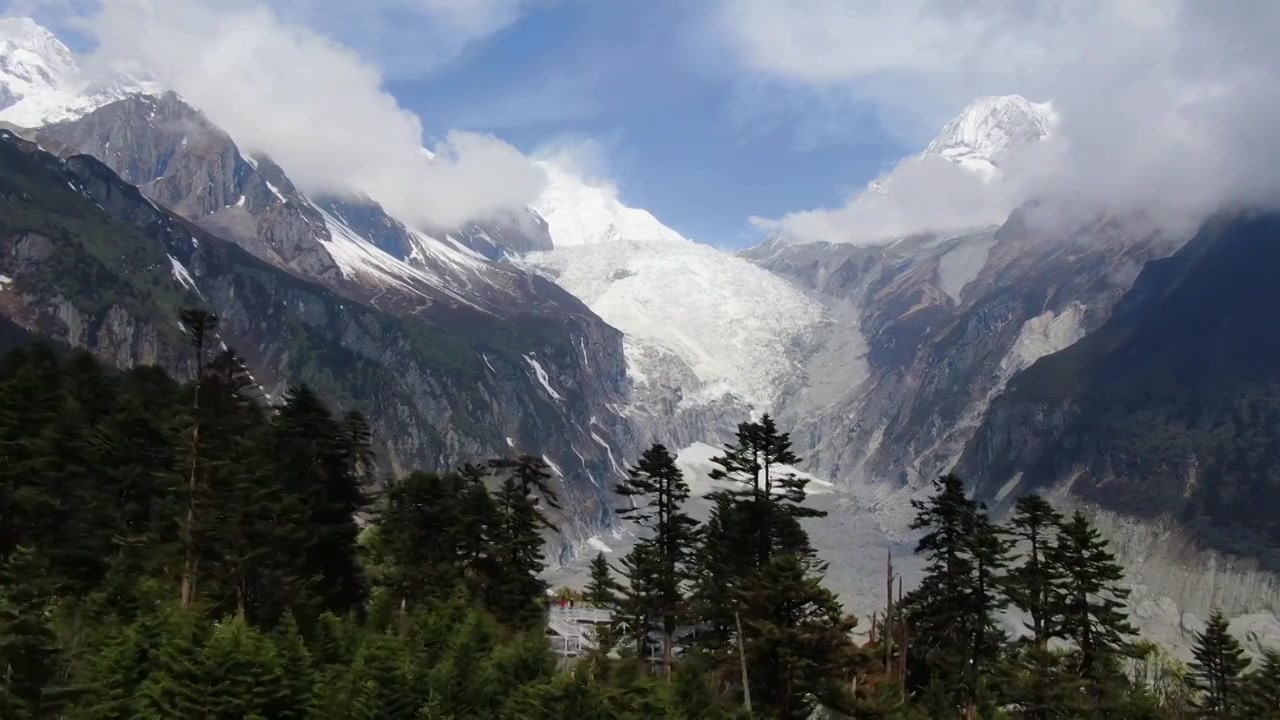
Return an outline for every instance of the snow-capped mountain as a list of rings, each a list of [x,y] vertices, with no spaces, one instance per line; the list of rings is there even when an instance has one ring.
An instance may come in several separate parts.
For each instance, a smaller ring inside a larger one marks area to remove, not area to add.
[[[548,224],[554,245],[558,248],[624,240],[661,240],[686,241],[681,234],[663,224],[647,210],[629,207],[619,201],[616,188],[608,185],[595,185],[584,182],[574,174],[549,161],[539,161],[539,165],[548,176],[548,184],[533,208]]]
[[[944,126],[924,150],[899,162],[890,171],[872,181],[841,208],[795,213],[770,224],[778,228],[774,240],[785,242],[853,242],[866,245],[885,244],[919,233],[969,233],[998,226],[1025,200],[1027,171],[1037,166],[1025,152],[1052,136],[1059,118],[1049,103],[1033,103],[1018,95],[980,97]]]
[[[0,18],[0,120],[24,127],[32,127],[77,118],[99,107],[133,95],[158,92],[160,88],[156,83],[141,78],[138,74],[116,68],[91,77],[83,73],[68,47],[47,29],[28,18]]]
[[[542,163],[551,181],[535,207],[547,220],[555,250],[525,255],[521,262],[543,271],[625,335],[624,345],[633,391],[631,414],[653,438],[673,446],[718,439],[748,415],[772,410],[782,395],[796,384],[808,344],[825,319],[823,308],[781,278],[741,258],[685,238],[646,211],[624,205],[611,185],[593,184],[550,162]]]
[[[1001,176],[1001,160],[1010,153],[1032,144],[1048,139],[1058,125],[1059,117],[1050,103],[1034,103],[1019,95],[980,97],[972,102],[935,137],[921,155],[941,157],[958,165],[989,182]]]

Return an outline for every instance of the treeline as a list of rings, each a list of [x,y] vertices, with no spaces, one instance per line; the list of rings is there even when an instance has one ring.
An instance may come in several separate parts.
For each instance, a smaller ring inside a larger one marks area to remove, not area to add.
[[[671,453],[657,445],[644,453],[618,488],[620,516],[638,526],[641,538],[615,568],[598,555],[584,598],[615,610],[613,624],[595,633],[599,649],[566,670],[559,667],[545,636],[544,535],[556,530],[547,511],[559,503],[546,464],[531,456],[496,460],[443,473],[417,472],[389,483],[376,496],[369,428],[360,414],[336,415],[306,386],[269,405],[231,349],[212,352],[217,318],[192,310],[182,316],[198,374],[182,383],[153,368],[110,372],[88,355],[32,346],[0,358],[0,718],[522,719],[759,718],[1280,718],[1280,657],[1268,656],[1251,669],[1217,615],[1199,640],[1195,664],[1186,675],[1159,664],[1124,619],[1120,569],[1084,516],[1062,517],[1038,497],[1022,498],[1009,522],[997,527],[951,475],[938,480],[934,496],[916,504],[926,578],[905,596],[886,576],[886,606],[862,636],[830,590],[803,523],[822,514],[806,506],[806,480],[784,470],[800,460],[771,418],[742,424],[712,473],[727,488],[711,494],[705,522],[689,514],[690,490]],[[1023,637],[1009,637],[998,619],[1012,609],[1027,618]]]
[[[967,498],[962,480],[950,474],[936,480],[932,497],[912,502],[917,512],[912,528],[922,533],[915,552],[926,562],[923,582],[904,596],[887,568],[885,610],[872,619],[868,641],[855,644],[848,632],[855,625],[821,583],[824,565],[816,559],[800,520],[820,514],[804,507],[805,481],[777,467],[797,463],[788,439],[768,418],[739,426],[737,442],[726,447],[712,478],[734,481],[734,489],[711,494],[712,513],[705,525],[694,522],[683,510],[690,492],[671,455],[659,446],[647,452],[618,490],[629,502],[619,512],[646,528],[645,538],[620,563],[618,583],[602,553],[595,558],[587,599],[614,607],[618,617],[611,640],[655,657],[665,672],[692,666],[712,677],[713,684],[761,717],[801,719],[818,707],[830,717],[877,718],[1280,718],[1280,654],[1269,652],[1252,668],[1218,612],[1196,638],[1195,661],[1186,668],[1140,638],[1128,621],[1122,570],[1103,539],[1081,512],[1065,518],[1040,496],[1022,496],[1004,525],[993,524],[984,506]],[[1023,632],[1011,637],[1000,620],[1011,615],[1023,624]]]
[[[601,660],[588,672],[560,673],[545,636],[544,530],[550,525],[544,509],[556,502],[543,461],[525,456],[441,474],[413,473],[374,497],[369,427],[359,414],[336,415],[307,387],[297,387],[270,405],[232,350],[213,351],[217,319],[202,313],[183,313],[199,375],[182,384],[154,367],[112,372],[86,353],[60,353],[43,346],[24,347],[0,359],[0,718],[317,718],[669,718],[732,717],[735,710],[709,686],[685,674],[663,683],[642,663]]]

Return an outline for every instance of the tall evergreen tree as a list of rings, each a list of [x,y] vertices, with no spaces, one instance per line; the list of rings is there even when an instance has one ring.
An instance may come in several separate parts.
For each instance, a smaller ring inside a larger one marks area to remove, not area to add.
[[[792,451],[789,433],[780,432],[771,416],[765,414],[759,422],[740,423],[735,442],[725,446],[723,455],[711,459],[718,467],[711,472],[711,479],[735,482],[739,487],[728,492],[737,508],[751,519],[754,529],[751,543],[745,546],[755,553],[750,565],[762,568],[775,553],[813,555],[806,534],[799,530],[798,519],[824,516],[825,512],[804,506],[808,479],[780,466],[795,466],[801,459]]]
[[[590,564],[590,577],[583,596],[584,601],[601,608],[612,608],[617,601],[619,585],[613,578],[608,562],[603,552],[599,552],[592,560]]]
[[[1122,587],[1123,571],[1098,531],[1092,527],[1083,514],[1077,510],[1062,527],[1047,556],[1050,562],[1060,567],[1063,575],[1061,582],[1052,589],[1052,601],[1057,617],[1052,633],[1070,641],[1074,646],[1078,657],[1077,672],[1085,681],[1095,703],[1104,706],[1112,703],[1118,674],[1114,672],[1116,662],[1127,650],[1135,631],[1128,621],[1125,606],[1128,590]]]
[[[189,450],[190,456],[187,509],[184,527],[184,558],[180,596],[183,607],[190,607],[194,599],[197,566],[194,538],[197,523],[196,512],[200,450],[201,392],[205,350],[218,325],[218,318],[213,314],[199,308],[188,308],[180,312],[180,322],[194,355],[194,372],[191,441]]]
[[[1055,541],[1063,517],[1048,502],[1038,495],[1026,495],[1018,499],[1005,532],[1019,546],[1021,562],[1008,570],[1004,580],[1005,591],[1010,601],[1029,616],[1030,643],[1019,648],[1014,661],[1025,681],[1015,687],[1012,694],[1025,710],[1030,720],[1046,720],[1054,709],[1057,681],[1058,657],[1049,647],[1053,628],[1058,624],[1053,602],[1053,587],[1062,580],[1062,571],[1051,559],[1049,551]]]
[[[370,503],[359,478],[353,472],[353,458],[368,454],[367,437],[346,432],[312,388],[305,385],[289,389],[277,410],[273,423],[274,470],[280,478],[284,491],[301,499],[304,505],[309,533],[308,547],[299,557],[298,577],[309,580],[305,591],[316,600],[320,609],[343,613],[359,607],[367,592],[366,582],[357,558],[359,528],[355,518]]]
[[[629,503],[618,510],[619,515],[636,523],[648,535],[639,541],[632,553],[646,553],[648,562],[628,564],[628,577],[634,601],[645,606],[643,617],[653,622],[663,639],[663,665],[666,676],[670,678],[676,629],[686,615],[685,588],[691,575],[692,555],[696,541],[697,523],[682,509],[689,496],[689,488],[672,455],[660,443],[646,451],[638,463],[629,470],[628,478],[617,487],[617,493]]]
[[[1243,716],[1252,720],[1280,720],[1280,650],[1270,649],[1263,653],[1259,666],[1246,676],[1241,689],[1240,706]]]
[[[1196,634],[1191,666],[1196,687],[1202,693],[1199,705],[1206,718],[1222,719],[1235,717],[1241,703],[1242,675],[1249,662],[1240,643],[1230,634],[1226,617],[1216,608],[1211,615],[1205,630]]]
[[[780,555],[745,582],[740,592],[743,611],[743,645],[746,656],[753,711],[761,716],[786,720],[806,720],[819,703],[836,710],[848,711],[854,706],[847,684],[858,661],[858,649],[848,637],[857,620],[844,614],[833,593],[822,587],[820,574],[814,572],[809,559],[794,555]]]
[[[488,605],[497,615],[506,619],[519,628],[528,628],[542,622],[547,584],[539,575],[545,567],[542,532],[549,524],[538,507],[538,499],[529,493],[517,478],[509,476],[502,483],[496,497],[496,525],[494,529],[492,551],[494,575],[487,588]]]
[[[996,623],[995,613],[1005,605],[998,574],[1007,562],[1007,545],[1001,540],[980,506],[966,496],[963,483],[956,475],[947,474],[934,481],[935,494],[926,500],[911,501],[918,514],[910,527],[926,531],[919,541],[915,552],[926,559],[926,573],[919,587],[904,598],[902,610],[910,629],[909,662],[909,684],[918,689],[926,689],[946,707],[972,708],[982,700],[988,672],[998,657],[1004,639]]]

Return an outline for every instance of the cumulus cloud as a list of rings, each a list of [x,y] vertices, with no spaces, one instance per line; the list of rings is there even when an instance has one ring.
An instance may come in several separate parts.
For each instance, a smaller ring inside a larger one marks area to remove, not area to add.
[[[1141,212],[1183,229],[1223,206],[1275,203],[1280,197],[1280,134],[1272,129],[1280,106],[1280,4],[1263,2],[1207,3],[1196,0],[1031,0],[1022,4],[994,0],[954,3],[937,0],[793,0],[723,0],[714,17],[715,27],[741,65],[758,80],[826,96],[858,98],[878,105],[888,128],[899,128],[918,145],[976,95],[1016,93],[1052,102],[1063,118],[1052,143],[1006,158],[1005,177],[994,198],[981,200],[981,209],[1033,199],[1048,199],[1090,214]],[[891,209],[857,198],[837,209],[795,213],[770,226],[803,234],[840,232],[838,239],[865,239],[879,231],[924,229],[954,220],[940,208],[956,209],[954,222],[972,219],[966,197],[981,185],[967,183],[939,164],[908,183],[924,195]]]
[[[269,153],[305,191],[320,193],[366,192],[407,223],[450,228],[468,221],[502,215],[535,199],[546,181],[543,173],[516,149],[492,136],[458,131],[449,132],[430,158],[421,151],[423,131],[418,118],[384,90],[379,69],[350,50],[263,5],[235,0],[109,0],[88,19],[85,28],[98,42],[97,59],[102,62],[135,61],[208,115],[247,149]],[[444,0],[415,0],[456,13],[481,3],[464,0],[447,9]],[[483,15],[455,15],[455,20],[476,29]]]

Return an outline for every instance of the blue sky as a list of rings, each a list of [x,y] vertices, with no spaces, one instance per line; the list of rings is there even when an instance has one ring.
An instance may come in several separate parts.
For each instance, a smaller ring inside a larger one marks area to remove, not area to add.
[[[372,0],[357,12],[332,0],[273,0],[269,7],[281,22],[295,23],[337,41],[377,67],[386,90],[421,119],[428,144],[454,128],[493,134],[531,156],[551,148],[590,143],[597,172],[614,182],[624,203],[647,209],[685,235],[713,245],[740,247],[760,240],[748,217],[779,217],[790,211],[837,203],[910,151],[911,139],[889,137],[871,103],[829,101],[753,79],[730,60],[731,49],[706,35],[713,3],[672,0]],[[34,0],[37,18],[74,39],[77,30],[67,3],[84,12],[94,4],[86,0]],[[487,15],[480,21],[422,10],[416,3],[455,2],[463,14]],[[262,8],[261,3],[225,0],[237,9]],[[508,15],[490,20],[491,8],[511,9]],[[12,11],[29,2],[2,0]],[[115,4],[147,5],[149,0],[124,0]],[[72,43],[81,51],[94,43]]]
[[[737,246],[758,238],[746,220],[751,215],[778,217],[790,211],[837,202],[908,151],[882,130],[872,108],[846,109],[836,127],[815,129],[819,109],[780,102],[774,106],[749,99],[750,87],[738,78],[697,65],[678,24],[695,22],[668,6],[607,2],[568,2],[530,14],[489,38],[473,43],[455,60],[436,71],[416,75],[406,68],[387,85],[405,106],[420,114],[427,128],[463,128],[492,132],[530,154],[549,144],[592,138],[603,147],[605,172],[617,182],[623,202],[648,209],[680,232],[710,244]]]

